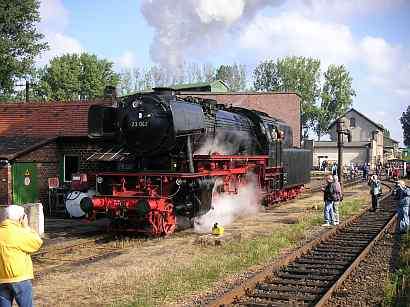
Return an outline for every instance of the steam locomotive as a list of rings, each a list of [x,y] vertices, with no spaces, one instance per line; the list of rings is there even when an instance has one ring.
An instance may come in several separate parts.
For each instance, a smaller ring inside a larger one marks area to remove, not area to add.
[[[154,236],[168,235],[176,229],[176,216],[182,216],[190,219],[203,215],[212,209],[212,200],[225,194],[237,194],[241,187],[254,180],[262,195],[262,202],[266,205],[296,197],[310,178],[312,150],[292,148],[292,130],[289,125],[262,112],[243,108],[221,105],[214,100],[191,97],[180,98],[172,90],[165,88],[157,88],[151,93],[141,93],[120,98],[113,106],[94,105],[90,108],[88,116],[88,129],[90,138],[123,145],[124,150],[128,150],[130,155],[126,162],[122,162],[122,171],[98,173],[96,177],[96,196],[82,198],[80,207],[90,217],[100,213],[110,217],[114,225],[125,229],[147,233]]]

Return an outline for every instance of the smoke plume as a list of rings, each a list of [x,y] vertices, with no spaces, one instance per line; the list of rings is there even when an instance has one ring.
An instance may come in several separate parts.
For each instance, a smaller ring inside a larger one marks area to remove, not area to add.
[[[256,14],[265,7],[279,4],[283,0],[162,0],[143,0],[141,7],[142,13],[149,25],[153,27],[155,31],[154,38],[150,48],[150,54],[153,61],[167,68],[178,69],[187,57],[199,57],[223,46],[225,42],[244,26],[249,23]]]
[[[241,217],[254,215],[260,210],[260,192],[256,184],[256,179],[252,179],[248,184],[239,188],[238,190],[238,194],[233,195],[221,194],[213,200],[212,205],[213,208],[206,214],[194,220],[194,231],[201,233],[209,233],[215,223],[222,226],[226,226],[233,222],[236,218]],[[218,188],[216,184],[214,189]]]
[[[223,155],[231,155],[240,154],[248,148],[251,141],[248,134],[235,131],[228,131],[223,133],[219,133],[214,137],[208,137],[204,142],[194,153],[194,155],[210,155],[215,153]]]

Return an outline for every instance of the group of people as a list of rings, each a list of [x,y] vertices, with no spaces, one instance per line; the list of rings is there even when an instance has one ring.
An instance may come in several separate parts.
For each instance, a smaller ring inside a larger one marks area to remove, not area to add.
[[[337,176],[326,175],[326,185],[323,190],[324,196],[324,223],[322,226],[338,225],[340,221],[339,216],[339,207],[343,198],[343,193]],[[410,231],[410,188],[406,186],[405,181],[399,180],[396,185],[393,193],[394,197],[397,202],[397,209],[399,221],[399,233],[405,233]],[[373,174],[368,181],[368,185],[370,189],[371,201],[372,206],[371,211],[375,212],[379,210],[379,205],[382,194],[382,186],[377,174]]]

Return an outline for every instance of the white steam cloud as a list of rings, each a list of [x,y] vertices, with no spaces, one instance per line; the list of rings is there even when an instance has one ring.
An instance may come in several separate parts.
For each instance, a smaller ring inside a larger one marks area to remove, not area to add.
[[[276,5],[282,2],[282,0],[171,0],[143,0],[141,10],[148,23],[155,29],[155,35],[150,50],[150,54],[153,61],[158,63],[167,68],[176,68],[181,67],[186,57],[193,55],[199,56],[222,46],[227,39],[244,26],[260,11],[267,6]]]
[[[257,181],[252,179],[249,183],[243,186],[238,189],[238,194],[228,195],[230,194],[220,194],[212,203],[213,208],[206,214],[194,220],[194,228],[195,232],[204,233],[210,233],[215,222],[219,225],[224,226],[231,224],[236,218],[241,217],[255,215],[260,209],[260,192],[255,183]],[[216,183],[214,190],[218,187]]]
[[[248,135],[238,132],[234,131],[219,133],[213,138],[209,136],[205,141],[194,153],[194,155],[208,155],[215,154],[226,155],[230,155],[239,154],[247,148],[250,142]]]

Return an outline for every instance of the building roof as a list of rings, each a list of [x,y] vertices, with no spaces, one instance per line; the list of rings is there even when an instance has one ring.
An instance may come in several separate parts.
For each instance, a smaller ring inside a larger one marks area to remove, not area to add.
[[[29,152],[49,143],[56,138],[46,138],[23,136],[0,136],[0,160],[10,160],[14,159],[23,154]]]
[[[337,148],[337,142],[333,141],[314,141],[314,147],[317,148],[317,147],[324,148]],[[370,143],[366,141],[367,142],[344,142],[343,146],[346,147],[363,147],[370,146]]]
[[[391,138],[384,136],[384,140],[383,141],[384,147],[394,147],[396,144],[397,146],[399,142]]]
[[[48,138],[60,136],[87,136],[88,132],[88,111],[90,106],[96,104],[111,104],[111,102],[106,100],[96,100],[92,101],[58,102],[36,103],[8,103],[0,104],[0,136],[26,136],[36,138]]]
[[[360,112],[353,108],[351,108],[342,115],[339,117],[329,125],[329,129],[333,127],[336,123],[338,119],[345,117],[349,112],[356,112],[359,116],[363,117],[363,118],[371,123],[375,126],[383,131],[384,131],[384,127],[381,125],[373,121],[366,116]]]

